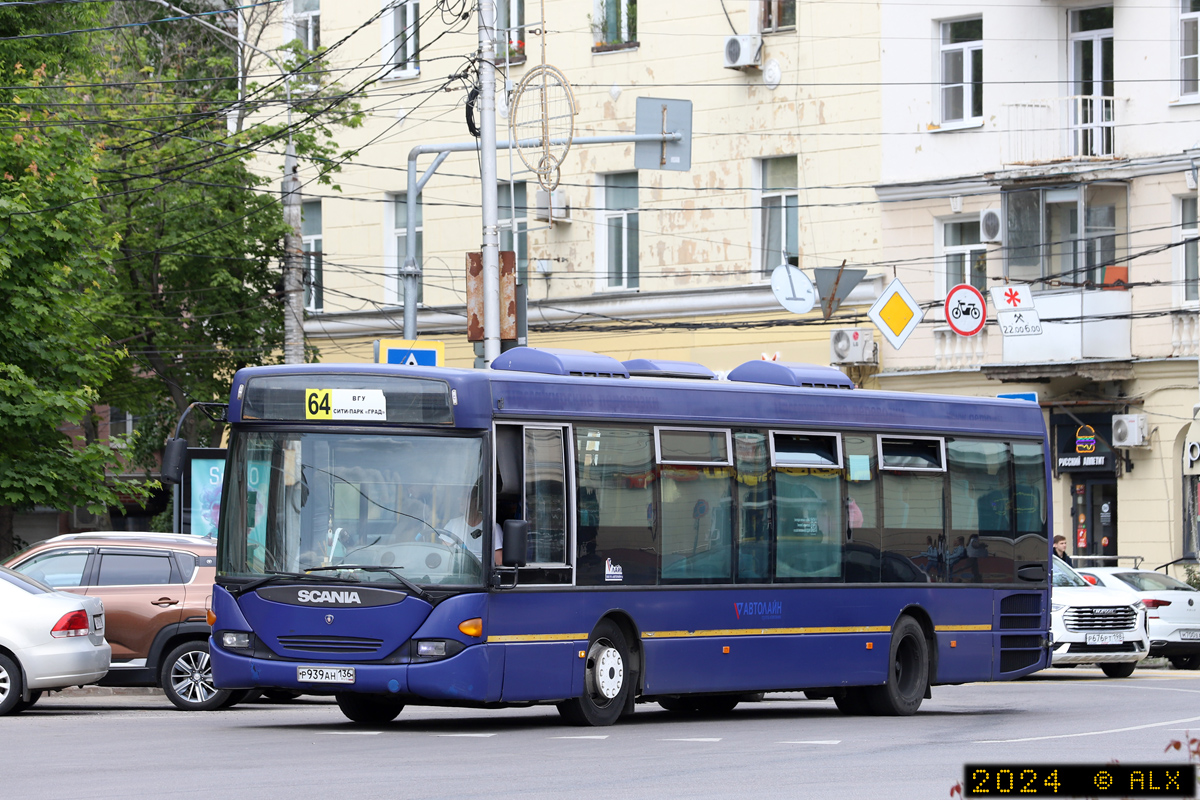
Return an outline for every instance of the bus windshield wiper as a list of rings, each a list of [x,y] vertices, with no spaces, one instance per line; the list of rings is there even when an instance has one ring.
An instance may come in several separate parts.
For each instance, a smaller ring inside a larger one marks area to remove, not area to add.
[[[237,586],[235,592],[232,586],[228,587],[232,593],[239,596],[267,584],[286,579],[295,580],[309,580],[334,581],[350,583],[358,583],[356,579],[346,577],[328,576],[319,576],[308,574],[311,570],[304,572],[270,571],[262,577]]]
[[[307,571],[312,572],[332,570],[357,570],[369,572],[386,572],[411,591],[411,593],[423,600],[431,601],[429,594],[413,582],[402,575],[395,569],[389,567],[374,565],[352,565],[338,564],[340,565],[311,568]]]

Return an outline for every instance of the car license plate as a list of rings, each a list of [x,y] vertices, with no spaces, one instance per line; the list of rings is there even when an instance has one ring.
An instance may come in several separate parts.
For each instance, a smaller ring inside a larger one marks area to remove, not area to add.
[[[1181,630],[1180,633],[1181,639],[1186,640],[1200,640],[1200,630],[1191,629],[1193,630]]]
[[[297,668],[297,678],[299,682],[318,683],[351,684],[355,683],[355,668],[349,667],[334,668],[324,667],[308,667],[302,666]]]
[[[1124,638],[1123,634],[1117,633],[1094,633],[1090,634],[1086,634],[1086,645],[1118,645],[1124,643]]]
[[[94,629],[96,633],[102,633],[104,628],[103,619],[103,614],[93,615]],[[1200,634],[1200,630],[1195,633]]]

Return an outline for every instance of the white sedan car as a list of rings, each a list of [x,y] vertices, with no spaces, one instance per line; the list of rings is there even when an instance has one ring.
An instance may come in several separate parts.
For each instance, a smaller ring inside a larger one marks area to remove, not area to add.
[[[1134,671],[1138,662],[1147,657],[1150,643],[1144,606],[1135,595],[1090,584],[1062,560],[1053,557],[1051,630],[1053,642],[1052,666],[1074,666],[1078,664],[1098,664],[1108,677],[1129,677]]]
[[[25,710],[34,704],[44,691],[94,683],[105,675],[110,665],[111,648],[104,638],[104,606],[98,598],[59,592],[33,579],[4,567],[0,567],[0,716]]]
[[[1151,657],[1167,657],[1174,668],[1181,669],[1200,669],[1200,591],[1181,581],[1156,571],[1118,567],[1082,567],[1076,570],[1086,579],[1095,580],[1097,585],[1124,592],[1141,600],[1147,609]]]

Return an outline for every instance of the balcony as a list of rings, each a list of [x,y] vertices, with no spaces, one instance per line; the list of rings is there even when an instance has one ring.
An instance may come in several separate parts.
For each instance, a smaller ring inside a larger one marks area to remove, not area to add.
[[[965,337],[958,334],[948,327],[939,327],[934,330],[935,352],[934,350],[935,368],[939,370],[967,370],[981,367],[986,362],[988,330],[986,327],[975,336]]]
[[[1066,290],[1034,294],[1034,303],[1042,324],[1042,334],[1034,336],[1007,336],[1003,338],[1003,361],[1006,365],[1090,361],[1126,361],[1131,359],[1131,292],[1118,290]]]
[[[1097,95],[1076,95],[1044,100],[1036,100],[1005,105],[1005,123],[1007,135],[1004,144],[1003,161],[1010,165],[1027,165],[1077,159],[1110,159],[1118,157],[1116,130],[1118,106],[1123,105],[1124,99]]]
[[[1197,312],[1193,311],[1175,311],[1171,312],[1172,334],[1172,357],[1187,357],[1196,356],[1200,350],[1200,319]]]

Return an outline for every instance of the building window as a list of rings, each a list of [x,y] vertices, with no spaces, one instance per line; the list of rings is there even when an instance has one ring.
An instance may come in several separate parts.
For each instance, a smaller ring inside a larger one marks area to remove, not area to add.
[[[129,412],[116,406],[109,406],[109,444],[113,447],[122,448],[126,446],[126,442],[122,439],[114,438],[127,436],[133,433],[136,427],[137,419]]]
[[[1184,519],[1184,533],[1183,552],[1185,556],[1195,557],[1200,550],[1200,475],[1184,475],[1185,498]]]
[[[517,270],[517,283],[526,284],[528,267],[526,183],[522,181],[513,183],[501,183],[498,188],[498,207],[500,251],[515,251]]]
[[[524,0],[497,0],[496,9],[496,35],[497,60],[523,60],[525,56],[525,17]]]
[[[761,28],[764,34],[787,30],[796,30],[796,0],[763,0],[762,5]]]
[[[293,0],[292,7],[292,22],[295,40],[299,40],[307,50],[314,51],[320,47],[320,0]]]
[[[1181,0],[1180,47],[1180,59],[1181,95],[1192,95],[1200,93],[1200,0]]]
[[[798,231],[798,168],[796,155],[787,157],[763,159],[761,163],[761,196],[759,204],[761,208],[761,236],[760,247],[762,254],[761,270],[766,276],[783,263],[799,266]]]
[[[1109,6],[1071,12],[1071,62],[1072,106],[1070,111],[1072,156],[1108,156],[1114,154],[1114,113],[1115,109],[1113,67],[1114,50],[1113,23],[1113,8]]]
[[[321,200],[302,203],[302,220],[301,227],[304,271],[303,278],[305,290],[305,307],[307,311],[320,312],[323,308],[323,242],[322,211]]]
[[[987,249],[980,241],[979,219],[974,217],[969,219],[948,221],[943,224],[944,292],[960,284],[968,283],[984,294],[987,290]]]
[[[390,77],[406,77],[415,76],[419,71],[419,0],[393,0],[385,9],[381,19],[384,35],[384,46],[383,51],[391,68]]]
[[[404,305],[404,283],[403,270],[407,255],[407,232],[408,210],[405,192],[394,196],[395,211],[394,216],[395,244],[397,257],[398,283],[398,305]],[[423,214],[421,198],[418,196],[415,206],[415,260],[418,267],[423,264]],[[418,282],[417,303],[423,303],[423,275]]]
[[[1181,224],[1180,233],[1181,239],[1184,243],[1183,249],[1185,300],[1194,301],[1200,299],[1200,265],[1198,265],[1198,244],[1197,237],[1200,237],[1200,228],[1197,221],[1197,197],[1181,197]]]
[[[965,122],[969,120],[983,120],[983,23],[981,18],[941,23],[941,87],[942,119],[944,123]]]
[[[638,172],[604,175],[604,196],[602,224],[605,231],[603,242],[604,257],[602,261],[606,266],[606,288],[638,289],[639,285],[639,273],[638,250],[639,246],[638,213]]]
[[[617,45],[637,43],[637,9],[636,0],[594,0],[593,11],[590,22],[596,49]]]
[[[1124,258],[1127,251],[1127,185],[1118,183],[1094,183],[1083,187],[1075,186],[1013,191],[1004,193],[1006,228],[1006,277],[1020,281],[1058,280],[1067,285],[1091,287],[1115,279],[1106,273],[1110,267],[1128,268]]]

